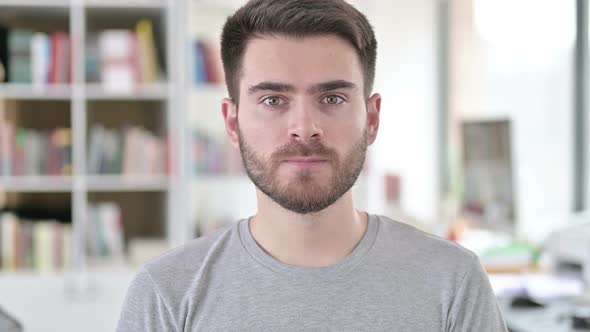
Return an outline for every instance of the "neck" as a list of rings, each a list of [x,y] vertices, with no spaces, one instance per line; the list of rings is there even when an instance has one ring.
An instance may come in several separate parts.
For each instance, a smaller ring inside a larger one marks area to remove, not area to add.
[[[363,237],[367,227],[368,218],[366,213],[357,212],[353,203],[352,194],[350,190],[337,201],[325,209],[316,213],[301,215],[285,209],[277,204],[264,194],[257,190],[258,206],[258,212],[250,221],[250,228],[252,235],[256,241],[269,255],[286,264],[302,267],[319,267],[332,265],[342,260],[351,253]]]

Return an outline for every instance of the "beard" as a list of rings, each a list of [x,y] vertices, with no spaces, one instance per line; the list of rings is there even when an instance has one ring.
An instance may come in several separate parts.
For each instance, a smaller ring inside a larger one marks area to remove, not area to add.
[[[309,214],[323,210],[334,203],[348,191],[353,186],[361,172],[364,164],[367,147],[367,130],[366,126],[360,139],[356,141],[348,152],[341,159],[335,150],[325,147],[320,141],[313,141],[309,143],[304,143],[297,141],[292,141],[280,147],[266,160],[256,154],[253,148],[248,145],[238,126],[239,143],[243,164],[248,175],[257,188],[282,207],[298,214]],[[327,180],[319,174],[314,174],[317,170],[299,169],[293,179],[281,179],[278,174],[278,169],[286,159],[295,156],[301,157],[316,156],[327,160],[328,165],[332,170],[331,174]]]

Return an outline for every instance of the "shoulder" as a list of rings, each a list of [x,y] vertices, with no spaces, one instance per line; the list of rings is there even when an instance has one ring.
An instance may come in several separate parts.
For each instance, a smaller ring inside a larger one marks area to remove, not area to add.
[[[204,236],[194,239],[183,245],[169,250],[163,254],[145,263],[144,268],[155,280],[156,284],[160,279],[169,277],[171,275],[176,278],[184,274],[193,275],[206,260],[212,256],[218,255],[222,251],[226,250],[238,233],[237,231],[238,223],[229,225]]]
[[[139,304],[147,310],[146,315],[153,315],[153,312],[159,312],[158,316],[168,319],[172,322],[182,322],[182,309],[185,301],[200,283],[201,278],[208,266],[214,266],[217,261],[226,255],[230,255],[236,244],[239,223],[235,223],[202,237],[193,240],[184,245],[171,249],[160,256],[145,263],[135,276],[128,289],[126,304],[125,308],[133,308]]]
[[[377,215],[376,217],[379,222],[379,238],[381,245],[388,249],[397,256],[401,256],[406,260],[413,260],[422,264],[428,264],[431,268],[458,269],[467,272],[475,265],[479,264],[477,256],[469,250],[451,241],[418,229],[413,226],[393,220],[387,217]]]
[[[238,235],[238,222],[201,237],[194,239],[183,245],[172,249],[144,264],[140,276],[145,280],[149,280],[154,290],[162,297],[164,301],[172,306],[178,305],[182,302],[188,291],[199,285],[206,270],[213,266],[217,266],[217,262],[235,251],[235,244],[239,244]],[[179,309],[172,307],[173,312]]]

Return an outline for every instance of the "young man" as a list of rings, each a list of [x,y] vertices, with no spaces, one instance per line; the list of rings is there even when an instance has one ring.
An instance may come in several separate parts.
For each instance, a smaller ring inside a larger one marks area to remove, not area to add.
[[[261,330],[406,331],[505,331],[505,326],[487,278],[475,255],[456,245],[387,218],[358,211],[354,207],[351,189],[362,168],[367,147],[375,141],[379,126],[380,94],[371,94],[376,60],[376,42],[372,28],[364,16],[343,0],[252,0],[227,19],[222,36],[222,55],[230,99],[223,100],[222,111],[229,139],[241,153],[247,173],[257,188],[258,211],[255,215],[213,234],[197,239],[146,264],[130,286],[119,323],[118,331],[257,331]]]

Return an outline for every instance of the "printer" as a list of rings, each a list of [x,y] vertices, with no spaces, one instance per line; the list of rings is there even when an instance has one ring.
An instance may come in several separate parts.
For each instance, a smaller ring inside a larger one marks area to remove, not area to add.
[[[577,274],[579,278],[583,281],[587,289],[590,285],[590,218],[584,218],[585,215],[579,215],[574,218],[575,220],[566,227],[550,234],[543,245],[544,254],[549,258],[553,272],[558,273],[568,273]]]

